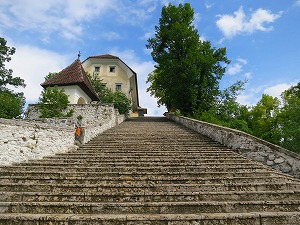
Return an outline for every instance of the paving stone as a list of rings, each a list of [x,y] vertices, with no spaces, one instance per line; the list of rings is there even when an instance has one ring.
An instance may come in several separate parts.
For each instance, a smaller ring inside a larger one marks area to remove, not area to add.
[[[235,225],[242,224],[247,225],[300,224],[300,181],[256,162],[251,161],[231,150],[201,135],[164,118],[152,117],[131,119],[105,132],[75,151],[59,154],[39,160],[31,160],[25,163],[0,167],[0,225],[7,225],[55,225],[85,225],[89,224],[104,225],[222,225],[228,224]],[[280,160],[267,155],[268,160]],[[287,171],[289,166],[281,163],[277,166],[286,166]],[[253,157],[263,157],[257,154]]]

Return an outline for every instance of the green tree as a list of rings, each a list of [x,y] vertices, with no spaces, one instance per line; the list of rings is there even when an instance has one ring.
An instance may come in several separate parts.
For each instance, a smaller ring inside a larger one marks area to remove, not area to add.
[[[2,91],[0,94],[0,118],[12,119],[13,118],[21,118],[21,114],[23,113],[23,108],[25,104],[25,99],[22,93],[13,93],[9,91]]]
[[[287,90],[282,93],[283,105],[282,110],[279,116],[279,122],[282,129],[282,141],[281,145],[286,148],[296,152],[300,153],[300,81],[297,85],[293,86]]]
[[[94,89],[100,100],[100,102],[102,98],[108,94],[108,91],[104,84],[103,85],[102,81],[98,75],[94,74],[87,73],[87,75],[91,83],[94,88]]]
[[[6,69],[5,63],[10,61],[12,56],[15,52],[15,47],[8,47],[5,39],[0,36],[0,104],[0,117],[9,119],[16,118],[20,118],[23,112],[23,108],[25,104],[25,98],[23,92],[17,93],[9,89],[9,86],[20,87],[26,87],[24,80],[19,77],[13,77],[12,73],[14,72],[10,69]]]
[[[247,124],[248,118],[248,108],[236,102],[237,97],[240,91],[244,89],[243,87],[246,81],[238,81],[232,85],[224,90],[220,92],[218,99],[212,107],[208,110],[200,114],[196,118],[204,121],[209,122],[223,126],[225,126],[236,129],[246,132],[251,133],[251,131]]]
[[[252,129],[253,135],[273,143],[276,144],[280,144],[281,135],[280,126],[279,128],[278,119],[280,102],[278,98],[270,96],[264,93],[261,100],[254,106],[250,112],[250,116],[249,127]]]
[[[128,114],[131,108],[131,102],[124,93],[120,91],[116,91],[114,92],[109,89],[103,85],[102,80],[96,75],[87,73],[91,83],[93,86],[100,100],[100,102],[105,103],[112,103],[114,106],[114,108],[118,109],[119,113],[122,114]]]
[[[120,114],[124,114],[124,115],[128,114],[131,108],[131,102],[123,92],[119,91],[112,92],[111,90],[107,89],[106,90],[106,94],[102,97],[101,102],[106,103],[113,103],[115,109],[116,108],[119,112]]]
[[[151,56],[156,63],[154,71],[149,74],[147,82],[151,83],[148,89],[149,93],[158,99],[158,105],[165,105],[169,111],[174,110],[179,110],[184,115],[193,115],[194,112],[200,113],[210,108],[219,92],[219,82],[225,71],[221,64],[222,62],[229,63],[229,61],[226,57],[226,52],[225,48],[217,49],[212,48],[210,42],[206,41],[202,42],[197,29],[193,26],[194,16],[194,12],[189,3],[181,4],[177,7],[171,4],[162,8],[161,17],[159,21],[159,26],[155,26],[155,37],[148,40],[147,48],[152,50]]]
[[[39,109],[42,118],[64,117],[70,117],[74,114],[72,110],[70,110],[66,113],[68,106],[69,103],[68,96],[65,94],[64,89],[60,89],[59,90],[57,86],[53,87],[50,87],[42,91],[38,104],[39,104]]]

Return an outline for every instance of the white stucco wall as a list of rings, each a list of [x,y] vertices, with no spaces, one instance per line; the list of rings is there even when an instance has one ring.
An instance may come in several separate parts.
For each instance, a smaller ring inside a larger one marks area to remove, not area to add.
[[[116,63],[108,62],[102,62],[101,64],[97,63],[98,64],[92,64],[85,68],[85,71],[92,74],[96,71],[94,71],[95,66],[100,67],[100,71],[98,72],[97,73],[100,78],[107,88],[112,89],[110,90],[115,91],[116,87],[116,84],[121,84],[122,88],[122,92],[125,93],[128,98],[131,98],[130,93],[130,83],[129,78],[127,72]],[[109,69],[111,66],[115,67],[115,71],[110,73]]]
[[[67,94],[69,98],[70,104],[77,104],[80,97],[84,99],[86,105],[87,104],[91,102],[91,98],[77,85],[73,85],[71,86],[61,86],[57,88],[62,89],[64,89],[66,94]]]
[[[135,76],[128,66],[123,63],[120,59],[112,59],[94,58],[90,58],[83,62],[82,65],[85,71],[89,73],[98,75],[107,88],[112,89],[110,90],[115,91],[117,84],[121,84],[122,89],[121,90],[132,102],[132,106],[135,111],[138,106],[138,98],[137,87],[135,81]],[[115,67],[115,72],[110,72],[110,67]],[[99,71],[95,71],[95,67],[99,67]]]

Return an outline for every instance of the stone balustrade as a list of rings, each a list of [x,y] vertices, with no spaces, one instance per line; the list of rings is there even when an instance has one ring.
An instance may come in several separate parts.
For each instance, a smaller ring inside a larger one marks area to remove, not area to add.
[[[231,148],[236,151],[251,159],[255,160],[273,168],[279,170],[283,172],[291,175],[297,178],[300,178],[300,155],[283,148],[241,131],[225,127],[220,126],[197,120],[175,115],[169,112],[166,116],[169,120],[170,119],[202,134],[209,137],[214,140],[226,146]]]

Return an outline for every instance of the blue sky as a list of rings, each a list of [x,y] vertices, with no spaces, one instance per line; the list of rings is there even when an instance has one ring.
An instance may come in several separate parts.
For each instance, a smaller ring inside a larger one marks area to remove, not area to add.
[[[164,107],[158,108],[156,102],[145,90],[150,85],[146,83],[147,75],[153,70],[154,66],[150,53],[146,48],[147,39],[154,36],[154,26],[158,24],[162,6],[169,3],[176,4],[189,2],[195,11],[195,24],[202,39],[210,41],[215,48],[227,47],[227,55],[231,62],[221,82],[221,88],[226,88],[238,80],[248,79],[245,89],[238,98],[239,103],[250,105],[256,104],[264,93],[279,97],[280,93],[300,81],[300,0],[203,0],[180,1],[176,0],[23,0],[0,0],[0,36],[5,38],[10,46],[16,47],[16,52],[11,62],[5,66],[14,70],[14,75],[24,78],[27,86],[23,91],[28,103],[36,103],[42,89],[40,86],[48,72],[58,72],[73,62],[80,50],[82,62],[86,57],[109,53],[118,56],[133,69],[137,72],[138,78],[140,105],[148,108],[149,115],[161,115],[166,111]]]

